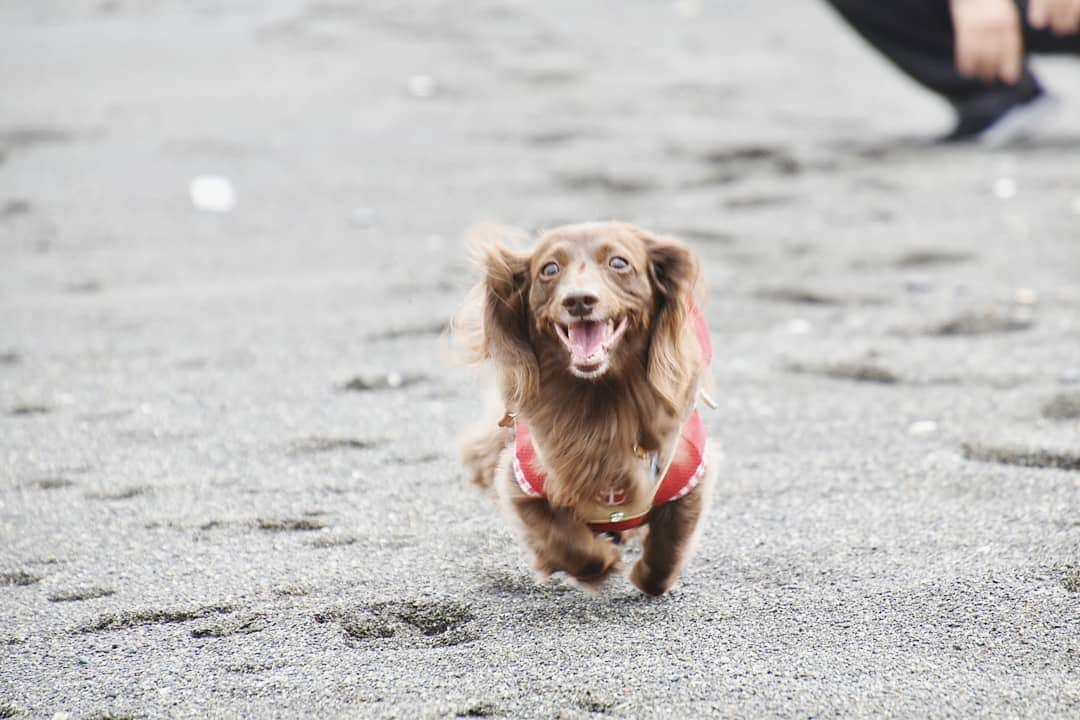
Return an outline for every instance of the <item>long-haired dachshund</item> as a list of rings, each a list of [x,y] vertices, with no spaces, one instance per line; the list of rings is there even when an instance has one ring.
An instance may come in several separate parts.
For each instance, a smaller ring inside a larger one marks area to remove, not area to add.
[[[476,359],[494,364],[504,416],[465,441],[462,456],[478,484],[493,487],[531,553],[535,568],[545,576],[561,570],[589,588],[596,587],[621,566],[618,545],[626,531],[647,524],[642,555],[633,568],[629,579],[644,593],[660,596],[672,586],[688,558],[707,505],[711,476],[706,465],[704,428],[696,409],[711,355],[708,330],[698,304],[699,263],[687,245],[617,221],[560,227],[543,234],[530,254],[511,251],[497,240],[478,247],[484,274],[455,329],[466,334]]]

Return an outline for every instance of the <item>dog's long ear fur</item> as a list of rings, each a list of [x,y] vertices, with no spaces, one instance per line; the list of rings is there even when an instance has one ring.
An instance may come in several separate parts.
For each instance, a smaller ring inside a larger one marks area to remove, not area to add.
[[[668,238],[657,238],[646,235],[644,239],[648,247],[650,280],[654,294],[654,314],[651,330],[647,371],[650,384],[672,414],[680,414],[698,369],[700,354],[694,334],[688,327],[688,317],[694,298],[700,268],[695,255],[684,243]]]
[[[501,390],[510,408],[517,410],[536,393],[539,373],[538,361],[530,340],[528,323],[529,257],[509,250],[498,242],[484,250],[485,281],[483,322],[485,351],[498,367]]]
[[[465,351],[457,357],[474,364],[491,361],[495,367],[502,399],[508,411],[515,412],[536,393],[539,380],[539,364],[529,337],[527,301],[529,289],[528,255],[512,251],[502,243],[501,238],[519,235],[519,231],[499,225],[481,225],[470,229],[467,241],[470,257],[483,273],[483,279],[470,290],[464,305],[453,320],[452,331],[457,349]]]
[[[483,280],[473,286],[450,327],[455,354],[460,361],[476,365],[490,361],[497,373],[502,403],[509,412],[517,412],[536,394],[540,379],[540,363],[530,341],[528,304],[529,286],[529,256],[507,248],[501,241],[509,236],[525,242],[525,233],[515,229],[496,225],[482,225],[470,228],[467,238],[470,258],[484,274]]]

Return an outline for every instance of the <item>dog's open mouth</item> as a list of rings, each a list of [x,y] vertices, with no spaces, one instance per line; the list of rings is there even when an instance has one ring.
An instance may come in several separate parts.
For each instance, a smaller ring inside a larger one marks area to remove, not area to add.
[[[612,350],[627,327],[627,317],[625,316],[616,321],[612,319],[598,320],[579,320],[567,325],[556,323],[557,334],[570,352],[570,369],[574,374],[584,378],[598,377],[606,371]]]

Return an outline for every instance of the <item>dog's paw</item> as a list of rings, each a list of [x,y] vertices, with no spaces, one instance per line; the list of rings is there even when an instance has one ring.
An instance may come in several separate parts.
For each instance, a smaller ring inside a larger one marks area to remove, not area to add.
[[[655,597],[661,596],[670,589],[676,579],[675,575],[669,574],[665,576],[650,570],[643,560],[639,560],[633,567],[630,576],[631,582],[643,593]]]
[[[614,573],[619,572],[622,568],[621,555],[618,549],[607,539],[598,540],[592,548],[597,552],[584,559],[569,572],[578,584],[586,589],[596,590]]]
[[[531,560],[531,564],[533,571],[533,579],[538,584],[542,584],[548,580],[552,574],[556,572],[558,568],[540,557],[534,555]]]
[[[578,575],[574,576],[574,580],[581,586],[586,589],[593,590],[597,590],[604,585],[609,578],[623,569],[620,560],[613,563],[603,565],[597,564],[595,573]]]

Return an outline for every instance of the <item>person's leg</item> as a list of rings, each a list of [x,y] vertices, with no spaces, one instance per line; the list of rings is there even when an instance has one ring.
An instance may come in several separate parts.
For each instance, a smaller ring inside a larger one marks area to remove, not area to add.
[[[960,74],[956,68],[953,24],[948,0],[826,0],[862,36],[911,78],[943,97],[955,107],[958,117],[957,126],[947,139],[964,139],[978,136],[1014,108],[1028,104],[1042,96],[1043,90],[1033,73],[1026,66],[1020,81],[1014,85],[987,82]],[[1050,43],[1046,33],[1038,32],[1038,48]]]

